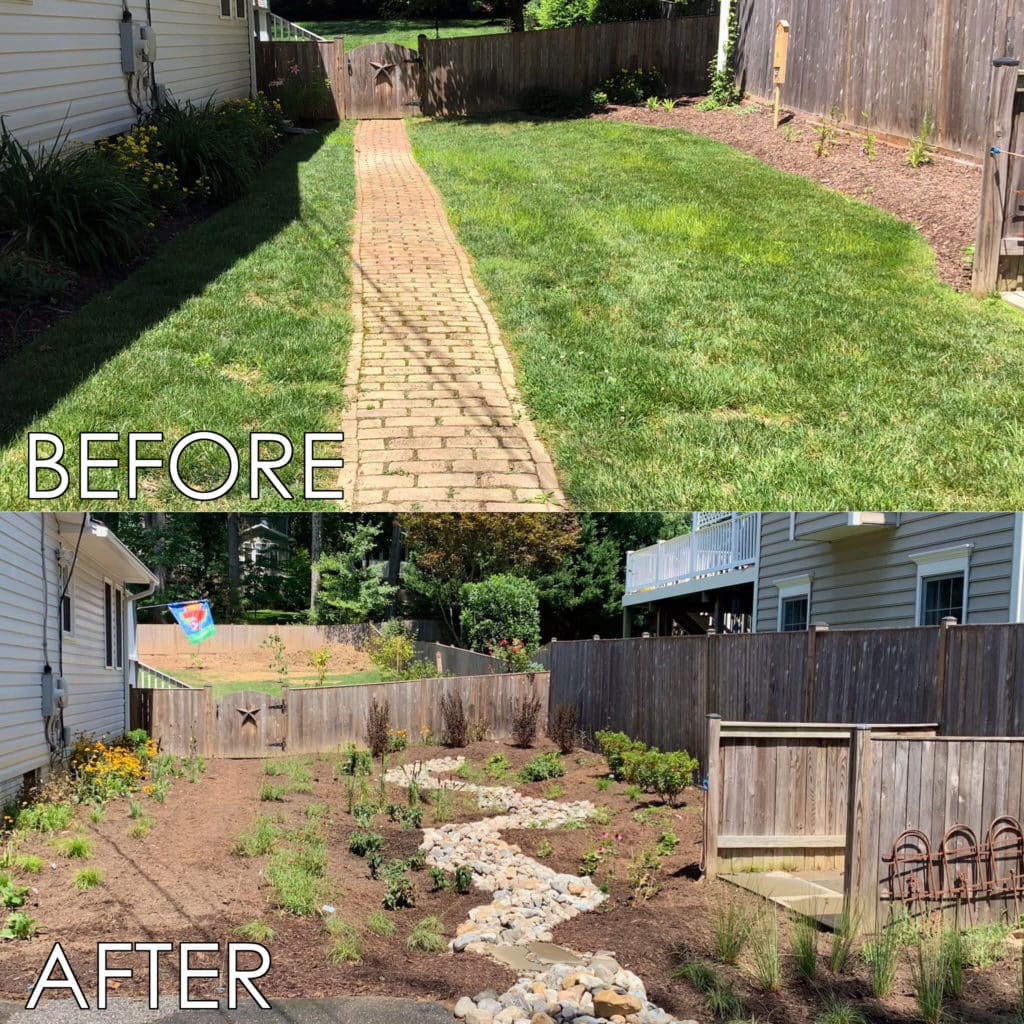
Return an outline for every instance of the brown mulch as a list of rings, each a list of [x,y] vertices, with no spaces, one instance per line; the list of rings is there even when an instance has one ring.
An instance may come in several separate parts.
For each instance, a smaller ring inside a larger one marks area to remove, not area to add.
[[[274,961],[269,975],[257,984],[268,997],[377,994],[454,1002],[489,987],[501,992],[514,981],[514,975],[486,957],[409,952],[404,943],[413,924],[430,913],[441,917],[449,938],[483,894],[432,893],[428,873],[410,873],[418,892],[416,908],[391,913],[398,930],[392,938],[376,938],[365,928],[366,915],[379,909],[385,883],[368,878],[365,862],[349,853],[346,840],[355,825],[346,811],[345,785],[333,780],[333,757],[315,761],[313,794],[290,794],[280,802],[259,802],[257,792],[265,778],[260,761],[213,761],[196,786],[178,778],[163,805],[143,798],[145,813],[156,821],[146,839],[130,839],[126,800],[110,802],[105,821],[97,825],[80,812],[80,828],[94,843],[89,865],[103,871],[103,885],[83,893],[74,888],[73,878],[84,862],[59,858],[47,837],[32,837],[19,851],[40,853],[48,862],[41,875],[27,877],[33,889],[27,909],[40,924],[40,934],[30,941],[0,943],[0,998],[23,999],[55,941],[60,940],[87,993],[94,990],[97,941],[232,941],[237,925],[259,918],[269,923],[277,933],[267,944]],[[695,957],[713,965],[713,921],[720,899],[736,899],[752,910],[764,906],[755,897],[699,877],[702,792],[692,788],[675,807],[659,807],[649,797],[630,802],[621,783],[604,784],[604,760],[581,750],[565,757],[566,777],[550,782],[519,785],[523,792],[563,800],[588,799],[607,809],[610,821],[583,829],[528,829],[506,832],[505,839],[559,871],[579,873],[582,856],[594,849],[604,854],[592,877],[611,894],[601,909],[558,926],[554,940],[581,951],[611,950],[646,982],[652,999],[678,1017],[711,1020],[697,992],[669,975],[681,960]],[[320,919],[280,915],[268,902],[270,891],[263,874],[266,858],[233,856],[229,848],[258,812],[280,818],[286,828],[306,823],[305,808],[314,802],[331,806],[326,829],[333,902],[341,916],[358,927],[363,945],[362,963],[331,966],[326,960],[328,942]],[[787,924],[782,921],[784,980],[780,994],[760,992],[746,967],[715,967],[734,986],[748,1013],[763,1021],[812,1024],[829,989],[856,1003],[873,1023],[916,1020],[908,966],[902,968],[893,998],[871,999],[860,962],[840,977],[832,977],[823,958],[815,986],[799,979],[788,956]],[[1019,986],[1019,965],[1008,962],[968,975],[965,997],[952,1003],[957,1019],[972,1024],[1009,1020]],[[679,843],[664,859],[658,894],[634,907],[629,880],[630,863],[670,831]],[[540,740],[532,750],[520,750],[503,743],[475,743],[464,752],[417,746],[390,760],[408,763],[463,752],[478,773],[491,755],[502,753],[515,768],[552,744]],[[404,831],[380,816],[373,826],[385,836],[385,857],[410,857],[418,847],[420,831]],[[135,967],[140,977],[122,982],[118,995],[144,996],[147,982],[142,956],[110,961]],[[195,980],[192,995],[224,999],[218,980]],[[161,991],[175,992],[178,977],[169,958],[161,975]],[[457,800],[454,820],[469,820],[482,814]],[[392,786],[388,799],[405,804],[405,791]],[[429,806],[423,824],[433,824]]]
[[[702,97],[683,97],[672,111],[650,111],[645,107],[615,106],[594,117],[683,130],[715,139],[752,155],[772,167],[804,177],[878,207],[915,226],[935,251],[939,278],[961,291],[969,287],[970,271],[964,260],[964,249],[974,244],[981,179],[981,165],[967,158],[954,158],[936,153],[931,163],[915,169],[906,163],[906,147],[877,142],[877,157],[871,161],[861,153],[864,135],[838,129],[821,158],[814,151],[822,118],[787,111],[782,126],[773,128],[771,106],[747,100],[739,107],[703,112],[695,108]]]

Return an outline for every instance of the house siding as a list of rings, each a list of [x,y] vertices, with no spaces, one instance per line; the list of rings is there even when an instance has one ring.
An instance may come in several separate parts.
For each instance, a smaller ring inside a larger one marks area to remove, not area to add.
[[[10,130],[25,144],[47,143],[66,133],[72,139],[93,140],[125,130],[137,119],[126,92],[127,76],[121,72],[119,28],[122,6],[109,0],[0,0],[0,109]],[[249,95],[251,88],[249,49],[249,19],[221,19],[219,0],[152,0],[152,23],[158,40],[154,77],[174,98],[202,101],[214,94],[218,99]],[[145,6],[128,5],[137,19],[145,21]]]
[[[967,623],[1009,622],[1016,513],[903,513],[896,528],[870,529],[832,542],[790,540],[790,513],[765,513],[762,517],[756,628],[759,632],[777,629],[778,593],[774,581],[809,573],[812,577],[810,622],[825,622],[832,628],[901,627],[915,625],[918,567],[909,554],[971,542],[967,612]],[[818,518],[814,525],[820,527],[821,514],[796,513],[798,524],[805,515]]]
[[[66,525],[59,531],[55,517],[42,513],[0,513],[0,648],[4,656],[0,663],[0,803],[12,798],[20,788],[24,774],[50,763],[41,710],[41,675],[47,659],[57,674],[61,660],[59,613],[60,578],[56,554],[59,545],[73,553],[76,538]],[[120,670],[105,668],[103,568],[80,554],[72,577],[75,638],[64,638],[62,671],[68,687],[68,704],[64,711],[64,724],[74,732],[114,737],[126,729],[127,624],[125,666]],[[123,580],[111,579],[112,584],[123,588]],[[44,618],[48,651],[44,650]],[[130,606],[123,605],[126,623]]]

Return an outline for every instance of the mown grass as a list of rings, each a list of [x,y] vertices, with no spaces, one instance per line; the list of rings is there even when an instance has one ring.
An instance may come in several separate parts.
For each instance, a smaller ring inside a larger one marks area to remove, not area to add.
[[[413,122],[410,131],[416,155],[442,193],[456,232],[476,262],[476,271],[516,359],[523,396],[554,457],[570,501],[583,508],[806,507],[1019,507],[1024,500],[1024,389],[1024,317],[998,301],[961,296],[937,280],[932,251],[913,228],[872,207],[766,166],[722,144],[678,131],[587,120],[552,122],[507,119],[489,122]]]
[[[342,125],[323,138],[309,136],[290,143],[268,163],[246,196],[168,242],[155,257],[110,292],[100,295],[5,362],[0,373],[0,506],[25,507],[27,500],[27,431],[56,432],[69,446],[65,464],[78,478],[78,435],[84,431],[159,431],[166,441],[141,446],[140,455],[167,459],[173,442],[194,430],[213,430],[228,437],[242,453],[242,474],[234,490],[221,499],[220,506],[237,508],[249,503],[246,475],[250,431],[274,431],[291,437],[298,457],[279,474],[302,506],[302,433],[337,429],[342,402],[340,386],[351,332],[347,254],[354,197],[351,125]],[[143,471],[139,502],[128,502],[125,470],[102,469],[91,474],[94,488],[120,488],[121,499],[80,500],[74,486],[50,507],[195,507],[171,486],[166,469]],[[195,489],[210,490],[226,476],[226,456],[207,444],[193,447],[181,463],[183,479]],[[127,441],[96,445],[93,455],[127,460]],[[264,488],[260,507],[286,503],[271,486]],[[43,473],[40,486],[53,487],[55,475]],[[323,487],[337,471],[327,470],[319,482]]]
[[[431,38],[450,38],[500,33],[506,31],[504,22],[487,19],[450,19],[439,22],[439,37],[435,32],[435,22],[431,19],[346,19],[338,20],[304,21],[300,25],[326,38],[343,37],[346,52],[371,42],[388,42],[395,43],[417,50],[419,34],[423,34]]]
[[[269,679],[257,679],[233,682],[214,682],[217,671],[201,670],[175,669],[170,673],[176,678],[194,687],[212,685],[214,697],[218,699],[230,693],[246,691],[257,691],[280,697],[282,682],[279,676]],[[325,686],[353,685],[383,681],[382,673],[375,669],[326,676]],[[288,676],[287,683],[290,687],[315,686],[317,682],[315,675],[305,675],[300,673]]]

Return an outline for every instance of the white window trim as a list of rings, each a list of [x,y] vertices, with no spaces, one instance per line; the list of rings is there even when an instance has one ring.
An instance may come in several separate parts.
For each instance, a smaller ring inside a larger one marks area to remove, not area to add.
[[[777,613],[777,632],[783,632],[784,610],[784,602],[788,599],[806,597],[807,601],[807,621],[809,626],[811,619],[811,594],[813,578],[809,573],[772,581],[778,592]]]
[[[228,0],[229,12],[226,16],[223,12],[223,0],[217,0],[218,4],[220,5],[218,11],[219,20],[224,21],[232,21],[237,20],[235,17],[235,0]]]
[[[912,553],[908,556],[917,566],[915,605],[915,625],[922,626],[922,613],[923,583],[930,578],[953,575],[962,572],[964,577],[963,596],[963,606],[958,620],[960,624],[966,623],[969,594],[969,569],[970,557],[974,544],[967,542],[958,545]]]

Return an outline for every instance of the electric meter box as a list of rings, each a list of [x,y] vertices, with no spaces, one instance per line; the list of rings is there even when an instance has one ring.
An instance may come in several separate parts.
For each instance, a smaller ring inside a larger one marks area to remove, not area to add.
[[[48,671],[43,673],[41,678],[42,686],[42,713],[45,718],[55,714],[58,709],[67,707],[67,688],[65,679]]]
[[[135,73],[141,70],[145,64],[154,62],[156,57],[156,34],[152,26],[132,20],[119,22],[122,69],[123,73]]]

